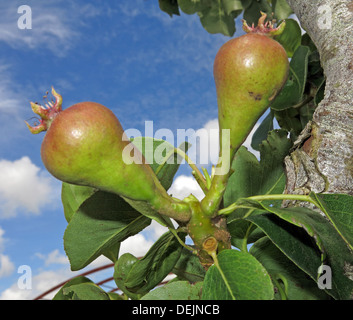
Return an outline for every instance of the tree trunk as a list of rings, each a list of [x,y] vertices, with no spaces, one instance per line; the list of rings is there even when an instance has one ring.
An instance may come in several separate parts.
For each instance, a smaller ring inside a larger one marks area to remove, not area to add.
[[[353,61],[353,1],[349,0],[288,0],[289,4],[318,49],[322,66],[326,77],[326,84],[324,98],[318,106],[313,116],[313,120],[309,123],[296,142],[294,151],[285,160],[287,179],[286,193],[295,194],[307,194],[311,191],[329,193],[343,193],[353,195]]]

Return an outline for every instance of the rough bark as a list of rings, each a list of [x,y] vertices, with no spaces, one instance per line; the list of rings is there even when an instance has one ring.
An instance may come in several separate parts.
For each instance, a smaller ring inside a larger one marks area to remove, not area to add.
[[[318,49],[322,66],[326,77],[326,84],[324,98],[318,106],[314,114],[313,119],[307,126],[295,144],[293,152],[285,160],[287,179],[286,193],[307,194],[311,191],[317,192],[353,194],[353,47],[353,1],[347,0],[288,0],[289,4]]]

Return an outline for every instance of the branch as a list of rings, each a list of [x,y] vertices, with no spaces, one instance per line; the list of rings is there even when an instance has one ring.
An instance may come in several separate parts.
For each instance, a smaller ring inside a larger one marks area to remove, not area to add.
[[[297,16],[302,26],[307,32],[317,47],[320,55],[320,59],[326,78],[325,96],[314,113],[311,127],[307,128],[311,136],[308,140],[306,148],[296,150],[296,154],[286,159],[286,168],[288,181],[287,192],[293,193],[313,191],[318,192],[353,194],[353,113],[352,109],[353,93],[353,47],[352,43],[353,35],[353,5],[351,0],[287,0]],[[319,185],[315,185],[315,180],[320,180]]]

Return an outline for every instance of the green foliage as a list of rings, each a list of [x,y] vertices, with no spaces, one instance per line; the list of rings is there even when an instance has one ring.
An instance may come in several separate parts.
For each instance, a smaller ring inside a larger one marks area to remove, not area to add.
[[[144,294],[148,292],[161,282],[171,271],[176,263],[179,259],[181,254],[182,248],[178,241],[171,232],[167,232],[158,239],[142,259],[136,262],[132,267],[124,283],[124,284],[129,290],[138,294]]]
[[[213,265],[208,271],[204,280],[202,295],[202,299],[207,300],[272,300],[274,295],[273,287],[270,276],[266,270],[258,260],[248,253],[229,249],[221,252],[218,256],[218,264]]]
[[[54,297],[53,300],[110,300],[110,295],[103,290],[89,279],[85,277],[81,276],[73,279],[66,283],[58,292]]]
[[[283,160],[292,144],[288,139],[284,130],[270,132],[267,140],[263,141],[260,147],[260,156],[262,160],[258,161],[255,156],[244,148],[239,149],[233,161],[232,168],[235,172],[230,178],[224,196],[224,205],[228,206],[239,199],[261,194],[279,194],[283,192],[285,185],[285,176],[282,166]],[[231,236],[232,245],[241,249],[247,246],[248,242],[250,243],[257,239],[256,237],[248,239],[254,228],[251,223],[241,218],[250,214],[255,208],[242,208],[231,213],[228,217],[227,221]]]
[[[177,0],[159,0],[159,5],[161,10],[167,13],[172,17],[173,15],[177,15],[181,14],[179,12]]]
[[[194,254],[190,251],[184,248],[183,249],[180,258],[174,266],[172,271],[178,278],[182,280],[186,280],[192,283],[201,282],[203,281],[206,272],[200,262],[199,258]]]
[[[299,25],[296,20],[292,19],[286,19],[285,22],[286,24],[283,33],[275,37],[275,38],[278,42],[282,44],[286,51],[289,58],[290,57],[291,58],[298,47],[301,43],[301,29]]]
[[[243,18],[250,24],[254,23],[256,24],[260,16],[260,11],[264,12],[273,17],[278,20],[284,20],[293,12],[285,0],[207,0],[159,0],[160,9],[172,17],[174,15],[180,15],[180,11],[186,14],[196,14],[200,17],[200,22],[207,32],[214,34],[215,33],[220,33],[229,36],[233,36],[236,30],[235,25],[235,19],[243,12]]]
[[[353,227],[352,223],[353,213],[353,197],[348,195],[342,194],[315,194],[315,198],[321,205],[327,217],[332,223],[335,228],[339,234],[351,249],[353,249]]]
[[[119,250],[119,244],[128,237],[138,233],[150,224],[151,220],[138,212],[132,208],[118,196],[108,193],[97,191],[80,206],[73,216],[64,234],[64,245],[66,253],[69,258],[72,270],[80,270],[102,254],[106,255],[114,261],[116,260]]]
[[[283,209],[278,208],[272,209],[264,205],[265,214],[247,218],[263,229],[269,237],[287,256],[290,259],[315,280],[317,279],[319,267],[323,264],[331,266],[332,272],[332,288],[326,292],[336,299],[350,299],[353,289],[353,283],[349,278],[346,271],[347,265],[352,265],[353,259],[351,252],[347,247],[344,241],[329,223],[319,214],[309,209],[300,207]],[[298,227],[304,229],[307,234],[311,237],[309,242],[309,238],[305,239],[302,230],[298,231]],[[316,247],[311,246],[308,250],[308,245],[315,241]],[[271,212],[281,219],[280,220],[267,212]],[[280,227],[282,232],[278,232]],[[291,224],[289,226],[285,221]]]
[[[126,280],[133,266],[138,260],[136,257],[129,253],[124,253],[126,254],[121,255],[116,263],[115,262],[114,269],[114,279],[119,289],[128,297],[132,299],[139,299],[139,295],[133,292],[129,291],[129,290],[125,285]]]
[[[249,252],[265,267],[271,278],[275,287],[275,294],[274,298],[277,300],[283,299],[296,300],[316,300],[318,299],[323,300],[329,297],[324,291],[319,289],[315,281],[309,278],[305,272],[304,272],[294,263],[266,236],[264,236],[254,243]]]
[[[167,284],[152,291],[145,295],[141,300],[200,300],[201,297],[202,285],[201,281],[195,284],[192,284],[187,281],[172,281]]]
[[[83,202],[95,193],[95,191],[93,188],[84,186],[79,186],[66,183],[62,183],[62,200],[65,217],[67,222],[69,223],[73,215],[79,208]]]

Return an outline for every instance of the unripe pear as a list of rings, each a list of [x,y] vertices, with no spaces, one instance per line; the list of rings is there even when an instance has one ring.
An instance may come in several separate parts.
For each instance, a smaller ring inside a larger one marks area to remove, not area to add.
[[[222,134],[222,129],[230,129],[230,146],[231,150],[230,154],[231,158],[239,147],[244,141],[259,118],[264,113],[283,86],[287,78],[289,67],[288,57],[283,47],[276,41],[270,37],[281,33],[284,27],[284,22],[278,28],[274,28],[271,22],[264,23],[266,15],[262,14],[257,27],[250,27],[244,22],[244,30],[248,32],[247,34],[230,40],[223,45],[218,52],[215,58],[214,65],[214,76],[217,94],[220,133]]]
[[[59,180],[72,184],[88,186],[116,194],[122,197],[134,208],[143,214],[164,224],[169,222],[157,214],[161,214],[179,221],[187,222],[190,218],[190,210],[187,204],[168,195],[150,166],[145,160],[142,154],[127,138],[119,121],[112,111],[99,103],[91,102],[84,102],[78,103],[62,111],[62,98],[53,88],[52,93],[55,98],[55,103],[50,102],[44,106],[31,102],[32,110],[41,117],[37,126],[31,126],[27,123],[28,127],[32,133],[38,133],[42,131],[47,131],[43,140],[41,148],[42,161],[49,172]]]
[[[74,184],[94,187],[101,190],[118,194],[131,199],[149,201],[156,197],[158,180],[150,166],[146,164],[143,156],[137,148],[132,148],[131,143],[125,134],[119,121],[112,111],[99,103],[91,102],[83,102],[75,104],[63,111],[61,106],[62,100],[60,95],[53,89],[52,93],[56,99],[55,103],[45,107],[32,103],[32,108],[34,112],[41,116],[40,123],[37,127],[28,126],[32,133],[36,133],[46,130],[41,149],[41,157],[46,168],[53,176],[62,181]],[[126,163],[126,159],[131,159],[130,152],[134,153],[135,162]]]
[[[243,28],[248,34],[229,40],[219,49],[214,62],[214,76],[217,94],[220,140],[219,160],[216,169],[219,173],[214,176],[209,190],[201,204],[203,211],[211,216],[215,215],[220,204],[230,175],[231,162],[236,152],[243,143],[260,117],[264,113],[281,89],[286,81],[289,69],[288,57],[284,48],[276,41],[270,37],[280,34],[284,30],[285,22],[281,23],[278,28],[274,28],[272,22],[265,22],[266,14],[262,14],[257,27],[250,27],[244,22]]]

